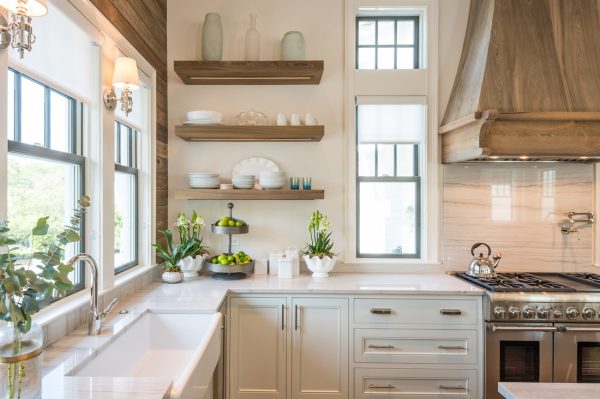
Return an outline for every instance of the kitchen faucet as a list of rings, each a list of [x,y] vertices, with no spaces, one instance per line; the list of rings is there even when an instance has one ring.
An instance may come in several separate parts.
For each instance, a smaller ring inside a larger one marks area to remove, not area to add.
[[[118,298],[113,299],[110,303],[104,310],[102,313],[98,313],[98,267],[96,262],[91,255],[81,253],[71,258],[67,263],[68,265],[72,266],[77,262],[82,261],[87,264],[90,268],[92,276],[92,281],[90,293],[91,297],[90,303],[91,307],[90,313],[88,317],[88,335],[93,336],[100,335],[101,331],[102,322],[108,315],[118,302]]]

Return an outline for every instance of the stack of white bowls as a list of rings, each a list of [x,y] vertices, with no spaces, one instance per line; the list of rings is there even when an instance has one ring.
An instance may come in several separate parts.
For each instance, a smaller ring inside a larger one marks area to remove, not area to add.
[[[253,175],[233,175],[232,178],[233,187],[237,189],[250,189],[254,188],[255,180],[255,176]]]
[[[184,122],[184,124],[193,125],[201,125],[220,124],[222,120],[222,114],[218,112],[214,111],[204,110],[193,111],[187,112],[187,121]]]
[[[286,177],[284,172],[274,172],[266,171],[260,173],[260,177],[259,182],[260,186],[265,189],[281,189],[286,185],[287,181]]]
[[[189,173],[188,178],[190,188],[207,189],[214,189],[219,188],[220,184],[220,179],[218,174],[208,173]]]

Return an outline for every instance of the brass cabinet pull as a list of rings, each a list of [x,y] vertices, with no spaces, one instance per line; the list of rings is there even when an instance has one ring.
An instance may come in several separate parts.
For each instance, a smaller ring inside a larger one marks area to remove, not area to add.
[[[465,390],[467,389],[463,386],[453,386],[441,385],[440,384],[439,389],[448,390]]]
[[[439,344],[438,349],[445,350],[465,350],[466,348],[462,346],[454,346],[440,345]]]
[[[370,311],[372,314],[385,315],[389,315],[392,313],[392,309],[390,308],[371,308]]]
[[[396,387],[390,384],[384,385],[377,385],[371,384],[367,386],[369,387],[367,388],[374,389],[395,389]]]
[[[458,316],[462,315],[462,310],[458,309],[441,309],[440,312],[443,315],[454,316]]]
[[[397,348],[393,345],[379,345],[371,344],[367,347],[373,349],[395,349]]]

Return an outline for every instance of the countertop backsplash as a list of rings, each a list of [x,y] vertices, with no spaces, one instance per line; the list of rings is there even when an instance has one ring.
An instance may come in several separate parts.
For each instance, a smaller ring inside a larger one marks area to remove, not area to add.
[[[589,164],[549,163],[480,163],[471,165],[449,165],[444,168],[444,188],[442,232],[442,260],[446,269],[464,269],[471,258],[470,249],[474,242],[487,242],[494,252],[501,251],[503,256],[499,267],[500,271],[591,271],[593,259],[593,225],[576,224],[579,232],[563,236],[560,229],[567,219],[562,212],[571,211],[585,212],[594,210],[593,166]]]

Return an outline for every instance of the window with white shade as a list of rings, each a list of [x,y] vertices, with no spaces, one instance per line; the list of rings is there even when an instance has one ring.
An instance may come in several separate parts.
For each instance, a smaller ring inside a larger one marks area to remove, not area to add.
[[[423,97],[367,96],[358,96],[356,102],[357,174],[356,178],[357,196],[357,257],[398,258],[420,258],[421,216],[421,155],[426,132],[426,103]]]

